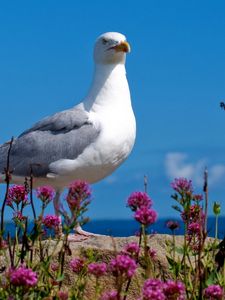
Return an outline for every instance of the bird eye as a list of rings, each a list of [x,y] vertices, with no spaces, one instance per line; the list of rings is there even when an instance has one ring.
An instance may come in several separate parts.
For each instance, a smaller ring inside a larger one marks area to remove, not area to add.
[[[107,41],[104,37],[102,40],[102,44],[105,44],[103,45],[107,44],[108,40]]]

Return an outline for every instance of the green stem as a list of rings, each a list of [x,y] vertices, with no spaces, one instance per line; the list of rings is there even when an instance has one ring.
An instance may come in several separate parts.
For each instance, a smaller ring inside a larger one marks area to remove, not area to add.
[[[217,241],[218,237],[218,215],[216,215],[215,224],[215,238]]]

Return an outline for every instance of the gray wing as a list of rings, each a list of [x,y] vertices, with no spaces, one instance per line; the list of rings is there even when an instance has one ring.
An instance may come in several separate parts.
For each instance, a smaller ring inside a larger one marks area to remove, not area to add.
[[[83,152],[85,148],[95,141],[101,131],[88,121],[88,116],[86,112],[77,108],[73,109],[64,111],[43,119],[37,123],[30,129],[22,133],[18,138],[14,140],[10,156],[10,167],[13,171],[13,174],[19,176],[29,176],[31,165],[34,177],[44,177],[50,172],[49,168],[49,164],[60,159],[74,159]],[[6,163],[9,144],[5,144],[0,147],[0,171],[3,171]]]

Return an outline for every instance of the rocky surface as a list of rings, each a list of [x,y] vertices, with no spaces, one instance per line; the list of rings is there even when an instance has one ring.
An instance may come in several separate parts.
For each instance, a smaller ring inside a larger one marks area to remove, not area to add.
[[[63,288],[66,289],[76,284],[77,276],[70,270],[69,263],[72,258],[79,257],[87,257],[91,254],[95,261],[100,261],[108,264],[113,257],[123,249],[126,244],[136,240],[138,244],[139,238],[134,236],[123,238],[115,238],[108,236],[98,235],[100,236],[92,236],[86,239],[79,241],[73,241],[69,242],[69,248],[66,257],[64,266],[65,276],[63,282]],[[172,240],[172,236],[160,234],[148,235],[148,245],[150,249],[154,249],[156,253],[153,261],[152,270],[154,273],[154,277],[164,278],[165,279],[170,278],[169,268],[166,256],[168,252],[168,245]],[[126,300],[138,299],[140,295],[144,280],[143,278],[144,268],[143,269],[144,260],[141,259],[136,274],[132,279]],[[62,246],[62,242],[57,242],[53,240],[49,241],[47,240],[43,242],[44,249],[48,249],[49,254],[54,252],[53,261],[57,263],[58,259],[58,252]],[[108,274],[99,279],[104,292],[115,289],[117,284],[115,278],[111,275]],[[87,284],[85,288],[84,299],[94,299],[94,292],[95,278],[89,274]],[[0,256],[0,268],[4,273],[4,270],[7,266],[7,262],[4,256]],[[183,240],[183,236],[176,236],[176,245],[178,246],[182,244]],[[37,256],[39,252],[37,247],[36,254]]]
[[[65,273],[66,285],[70,286],[74,281],[74,274],[72,274],[68,266],[68,261],[73,258],[81,255],[86,256],[85,252],[91,250],[97,259],[97,260],[102,261],[108,263],[113,256],[122,250],[125,245],[130,242],[134,241],[138,242],[138,237],[114,238],[108,236],[104,236],[94,236],[82,241],[70,242],[69,245],[72,253],[71,256],[67,256],[66,262]],[[156,251],[156,255],[154,259],[154,274],[158,277],[165,278],[169,278],[170,276],[168,263],[166,257],[167,246],[168,242],[172,241],[172,236],[159,234],[155,234],[148,237],[148,246]],[[141,288],[143,284],[143,275],[142,277],[143,269],[140,262],[140,265],[136,274],[132,280],[128,296],[126,300],[137,299],[140,294]],[[115,289],[116,285],[115,278],[112,276],[104,276],[101,280],[102,285],[104,290]],[[94,294],[93,286],[94,280],[93,283],[90,277],[85,294],[87,299],[93,299],[93,292]],[[180,236],[176,237],[176,243],[178,247],[181,244],[184,238]]]

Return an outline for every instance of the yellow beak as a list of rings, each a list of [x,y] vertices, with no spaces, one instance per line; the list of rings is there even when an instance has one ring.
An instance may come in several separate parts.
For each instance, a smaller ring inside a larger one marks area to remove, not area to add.
[[[117,52],[123,52],[127,53],[131,51],[131,48],[128,42],[124,41],[121,42],[117,45],[112,48]]]

